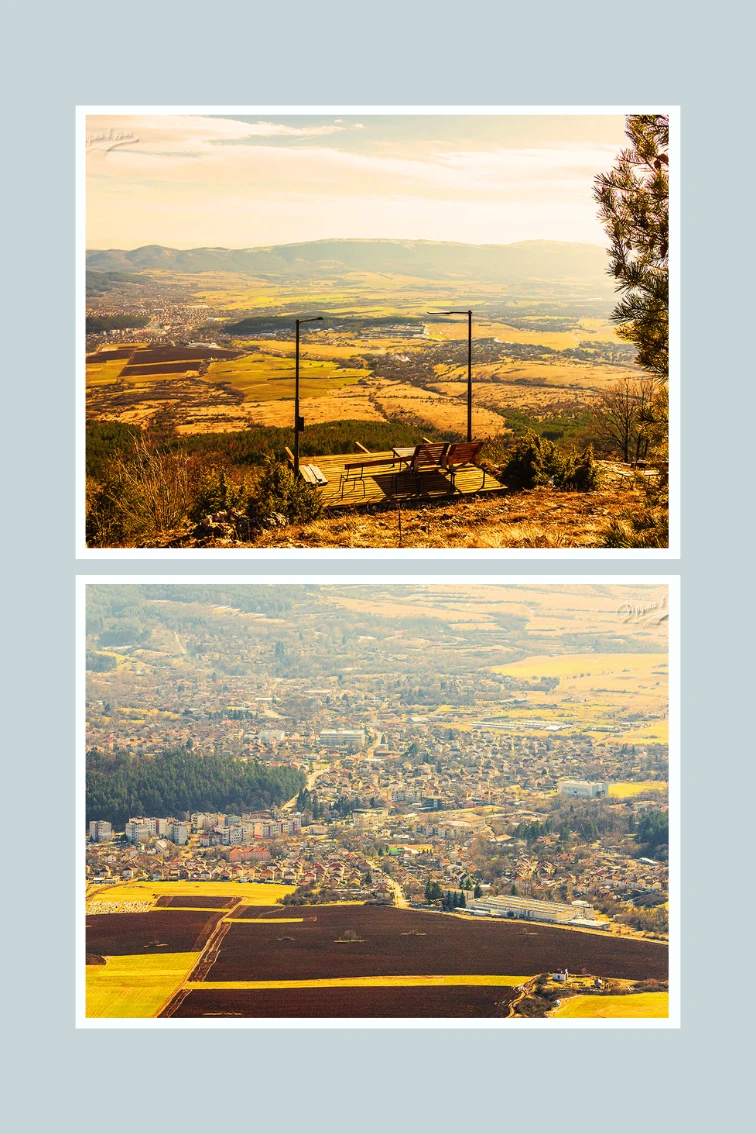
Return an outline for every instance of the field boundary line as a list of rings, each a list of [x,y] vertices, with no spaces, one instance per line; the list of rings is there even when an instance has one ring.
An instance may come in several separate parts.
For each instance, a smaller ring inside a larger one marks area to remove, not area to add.
[[[231,922],[221,918],[216,925],[198,959],[193,968],[155,1014],[155,1017],[166,1018],[171,1017],[179,1008],[190,991],[188,986],[193,978],[199,980],[208,972],[216,959],[223,939],[230,928]]]
[[[194,981],[191,973],[184,986],[188,991],[209,990],[302,989],[311,988],[388,987],[438,987],[471,986],[515,987],[532,980],[532,976],[482,975],[467,974],[463,975],[376,976],[318,978],[301,980],[235,981]]]

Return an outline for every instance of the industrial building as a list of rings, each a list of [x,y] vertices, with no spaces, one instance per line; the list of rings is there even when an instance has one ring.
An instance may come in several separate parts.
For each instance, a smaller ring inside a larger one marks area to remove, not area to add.
[[[559,784],[559,792],[568,796],[579,798],[603,798],[608,796],[609,783],[605,782],[598,782],[578,781],[568,780]]]
[[[597,920],[593,907],[586,902],[561,903],[524,898],[516,896],[482,897],[468,904],[467,912],[480,916],[484,916],[542,921],[587,928],[606,929],[609,922]]]

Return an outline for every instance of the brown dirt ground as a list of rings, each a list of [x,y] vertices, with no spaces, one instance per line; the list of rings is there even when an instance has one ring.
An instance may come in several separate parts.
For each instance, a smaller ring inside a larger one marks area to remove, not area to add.
[[[451,975],[533,973],[566,968],[608,977],[667,979],[667,948],[655,943],[545,926],[495,920],[477,921],[417,911],[365,906],[299,906],[296,915],[310,918],[298,924],[232,923],[206,979],[211,981],[298,980],[335,977],[439,974]],[[357,940],[341,940],[353,932]]]
[[[298,918],[302,916],[299,912],[299,907],[291,906],[262,906],[240,905],[227,916],[236,919],[247,919]]]
[[[192,990],[174,1014],[174,1018],[220,1017],[271,1018],[485,1018],[507,1017],[511,1000],[517,995],[516,989],[504,987],[467,986],[445,987],[357,988],[229,990]]]
[[[86,928],[87,952],[108,956],[141,954],[193,952],[201,949],[221,916],[220,912],[166,910],[144,913],[122,913],[97,915],[87,919]]]

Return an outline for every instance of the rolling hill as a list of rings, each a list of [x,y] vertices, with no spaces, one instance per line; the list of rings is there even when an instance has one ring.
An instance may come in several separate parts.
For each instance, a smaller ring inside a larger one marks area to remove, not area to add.
[[[461,279],[512,285],[540,282],[554,283],[570,281],[594,285],[601,294],[613,290],[606,273],[606,252],[598,245],[544,241],[530,241],[504,245],[478,245],[406,240],[331,240],[244,249],[214,248],[175,249],[154,245],[131,249],[88,250],[87,269],[98,272],[166,271],[190,274],[225,272],[275,280],[326,279],[358,273],[388,273],[422,280]]]

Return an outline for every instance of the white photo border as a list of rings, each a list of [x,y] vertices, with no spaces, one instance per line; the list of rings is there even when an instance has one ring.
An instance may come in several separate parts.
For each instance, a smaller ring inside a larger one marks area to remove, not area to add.
[[[75,1019],[77,1028],[154,1028],[159,1030],[180,1028],[327,1029],[549,1029],[679,1029],[681,1025],[681,885],[681,835],[680,812],[681,785],[680,682],[680,575],[484,575],[473,577],[461,575],[421,576],[377,574],[320,576],[303,574],[295,577],[234,575],[77,575],[76,580],[76,674],[75,873],[76,949]],[[422,1018],[400,1019],[327,1018],[309,1019],[227,1019],[87,1018],[86,1013],[85,873],[86,707],[86,589],[89,585],[214,585],[430,586],[594,586],[667,586],[669,605],[669,701],[669,792],[670,854],[669,897],[669,1016],[656,1019],[434,1019]]]
[[[632,105],[614,106],[348,106],[342,105],[254,106],[107,106],[85,105],[76,107],[76,336],[76,504],[75,545],[77,558],[103,560],[207,560],[231,562],[242,560],[426,560],[509,560],[532,559],[659,560],[680,558],[681,483],[680,322],[680,106]],[[660,112],[670,116],[670,174],[669,421],[670,534],[668,548],[616,549],[594,548],[503,548],[499,549],[455,548],[396,549],[376,548],[89,548],[86,543],[86,333],[86,119],[88,115],[360,115],[463,115],[467,116],[560,115],[623,115]]]

